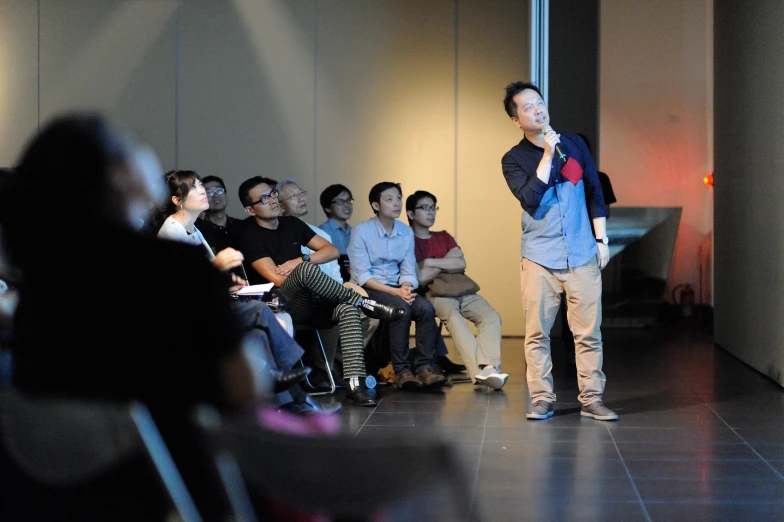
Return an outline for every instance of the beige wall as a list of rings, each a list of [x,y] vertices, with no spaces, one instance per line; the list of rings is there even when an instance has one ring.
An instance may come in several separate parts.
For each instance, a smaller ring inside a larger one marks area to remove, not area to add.
[[[748,9],[746,4],[717,0],[715,21],[716,45],[715,111],[716,115],[716,267],[715,342],[784,387],[784,301],[781,296],[784,279],[784,267],[781,262],[784,257],[784,164],[780,153],[784,122],[781,116],[784,105],[784,41],[779,28],[784,24],[784,3],[777,0],[754,2],[756,9]]]
[[[38,9],[36,1],[0,1],[0,167],[12,165],[28,137],[37,130],[38,120]]]
[[[713,229],[713,193],[702,182],[704,174],[713,170],[712,53],[712,0],[602,0],[600,6],[600,168],[610,176],[619,206],[682,206],[683,213],[667,287],[688,281],[699,287],[700,263],[703,271],[702,290],[703,302],[711,304],[711,253]]]
[[[453,232],[466,253],[470,273],[503,316],[506,335],[522,335],[518,277],[520,206],[505,187],[500,168],[500,156],[522,137],[502,111],[503,88],[509,81],[528,78],[528,0],[395,1],[319,0],[40,0],[40,11],[30,0],[5,0],[0,6],[1,43],[12,50],[0,56],[0,72],[15,71],[0,78],[0,130],[22,129],[13,136],[26,138],[41,120],[68,108],[101,109],[137,132],[158,151],[165,168],[190,168],[225,178],[231,197],[230,214],[243,213],[235,193],[241,181],[253,175],[297,179],[309,193],[312,222],[321,223],[325,216],[317,206],[318,194],[329,184],[340,182],[350,186],[356,197],[354,224],[372,215],[366,196],[372,184],[385,180],[402,182],[405,195],[420,188],[436,193],[441,209],[436,226]],[[0,164],[13,164],[23,142],[0,140]],[[40,35],[40,61],[36,52]]]

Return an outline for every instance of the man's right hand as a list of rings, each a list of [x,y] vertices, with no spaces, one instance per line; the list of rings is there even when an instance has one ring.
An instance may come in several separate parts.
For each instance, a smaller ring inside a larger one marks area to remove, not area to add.
[[[401,287],[397,288],[395,294],[403,299],[407,304],[412,304],[416,297],[416,293],[413,291],[413,287],[406,285],[402,285]]]
[[[558,134],[550,128],[549,132],[544,133],[544,155],[551,158],[555,156],[555,145],[560,142],[560,134]]]

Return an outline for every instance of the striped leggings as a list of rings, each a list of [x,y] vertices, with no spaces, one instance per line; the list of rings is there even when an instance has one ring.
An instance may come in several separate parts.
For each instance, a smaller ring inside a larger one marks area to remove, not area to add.
[[[279,290],[286,301],[286,309],[296,323],[310,325],[317,327],[314,323],[320,317],[328,317],[331,322],[337,322],[339,326],[344,375],[346,379],[353,377],[363,378],[366,374],[364,355],[364,347],[359,310],[356,306],[361,298],[360,294],[343,286],[327,275],[315,264],[308,262],[301,262],[289,275]]]

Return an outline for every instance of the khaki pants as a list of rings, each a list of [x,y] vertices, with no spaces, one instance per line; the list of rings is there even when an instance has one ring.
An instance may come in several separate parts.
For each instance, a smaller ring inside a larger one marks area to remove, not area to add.
[[[521,286],[525,324],[525,351],[529,392],[533,402],[540,400],[555,402],[556,398],[553,386],[550,332],[560,306],[560,294],[565,291],[567,302],[567,316],[570,328],[574,335],[578,384],[580,392],[578,399],[584,406],[602,399],[606,377],[602,371],[603,349],[600,327],[601,323],[601,300],[602,286],[601,275],[596,258],[581,267],[562,269],[549,269],[523,258],[521,262]]]
[[[477,294],[471,294],[463,297],[428,297],[435,309],[437,315],[445,325],[451,335],[463,362],[466,366],[473,382],[476,382],[474,376],[480,372],[479,365],[493,365],[499,372],[501,368],[501,349],[502,327],[500,316],[484,298]],[[478,330],[478,335],[474,336],[468,321],[474,323]]]

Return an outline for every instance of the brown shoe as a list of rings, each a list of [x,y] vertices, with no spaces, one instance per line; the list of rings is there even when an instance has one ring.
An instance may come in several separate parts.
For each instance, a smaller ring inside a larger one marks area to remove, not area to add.
[[[429,387],[439,387],[444,386],[447,382],[447,378],[434,370],[433,368],[429,367],[425,367],[418,372],[416,377],[424,386]]]
[[[419,389],[423,387],[423,383],[418,379],[414,376],[410,369],[406,368],[395,376],[395,386],[400,389],[409,390],[414,390]]]

